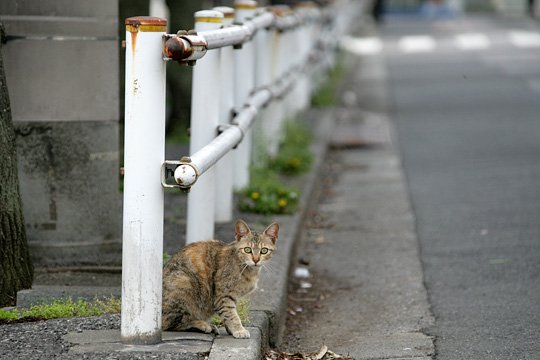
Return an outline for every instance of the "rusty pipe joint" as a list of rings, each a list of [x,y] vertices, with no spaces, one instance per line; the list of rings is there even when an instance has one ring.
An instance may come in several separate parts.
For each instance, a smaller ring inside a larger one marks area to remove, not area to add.
[[[180,63],[184,63],[190,65],[194,65],[196,61],[203,57],[206,53],[208,48],[208,43],[203,37],[195,34],[181,34],[179,35],[166,35],[166,39],[163,52],[165,59],[177,61]]]

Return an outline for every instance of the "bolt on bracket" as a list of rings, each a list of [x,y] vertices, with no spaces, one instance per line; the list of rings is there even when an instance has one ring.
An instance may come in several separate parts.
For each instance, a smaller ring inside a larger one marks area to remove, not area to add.
[[[182,157],[181,160],[165,160],[161,167],[161,183],[164,188],[178,188],[185,192],[189,192],[192,185],[194,185],[200,175],[199,171],[191,161],[190,157]],[[176,183],[171,183],[166,180],[173,177]],[[174,165],[174,169],[170,168]]]

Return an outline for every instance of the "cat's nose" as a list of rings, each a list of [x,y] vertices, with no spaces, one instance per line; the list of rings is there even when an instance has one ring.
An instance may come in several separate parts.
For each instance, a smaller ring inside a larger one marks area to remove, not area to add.
[[[257,256],[253,256],[253,257],[252,259],[255,264],[257,264],[260,260],[261,259]]]

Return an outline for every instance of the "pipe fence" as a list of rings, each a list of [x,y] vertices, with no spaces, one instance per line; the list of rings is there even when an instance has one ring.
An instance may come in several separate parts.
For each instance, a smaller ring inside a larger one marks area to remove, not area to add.
[[[261,134],[257,137],[268,154],[275,155],[280,141],[283,120],[308,107],[312,92],[322,80],[326,69],[334,64],[337,44],[355,20],[359,20],[362,1],[336,0],[321,8],[311,2],[301,2],[293,10],[286,6],[258,7],[256,1],[236,0],[235,8],[221,7],[195,12],[195,29],[167,35],[166,20],[154,17],[135,17],[126,19],[126,86],[125,109],[124,190],[122,305],[121,339],[125,343],[154,344],[161,341],[161,317],[163,233],[163,188],[175,187],[188,191],[186,243],[213,238],[215,221],[231,221],[233,212],[233,192],[248,185],[254,136],[252,128],[255,121],[260,122]],[[191,105],[191,128],[189,154],[177,160],[164,160],[165,134],[165,61],[174,61],[194,66]]]

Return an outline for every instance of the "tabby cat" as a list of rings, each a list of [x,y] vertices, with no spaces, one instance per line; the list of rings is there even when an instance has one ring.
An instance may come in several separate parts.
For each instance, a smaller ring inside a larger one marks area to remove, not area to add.
[[[272,223],[260,234],[251,230],[244,221],[238,220],[235,225],[236,240],[229,244],[214,240],[202,241],[188,245],[174,255],[167,263],[163,271],[163,307],[162,326],[164,330],[183,330],[194,329],[209,333],[216,330],[207,322],[215,312],[222,318],[227,332],[236,338],[249,338],[250,334],[242,325],[236,309],[237,300],[254,290],[257,284],[260,269],[273,255],[280,225]]]

